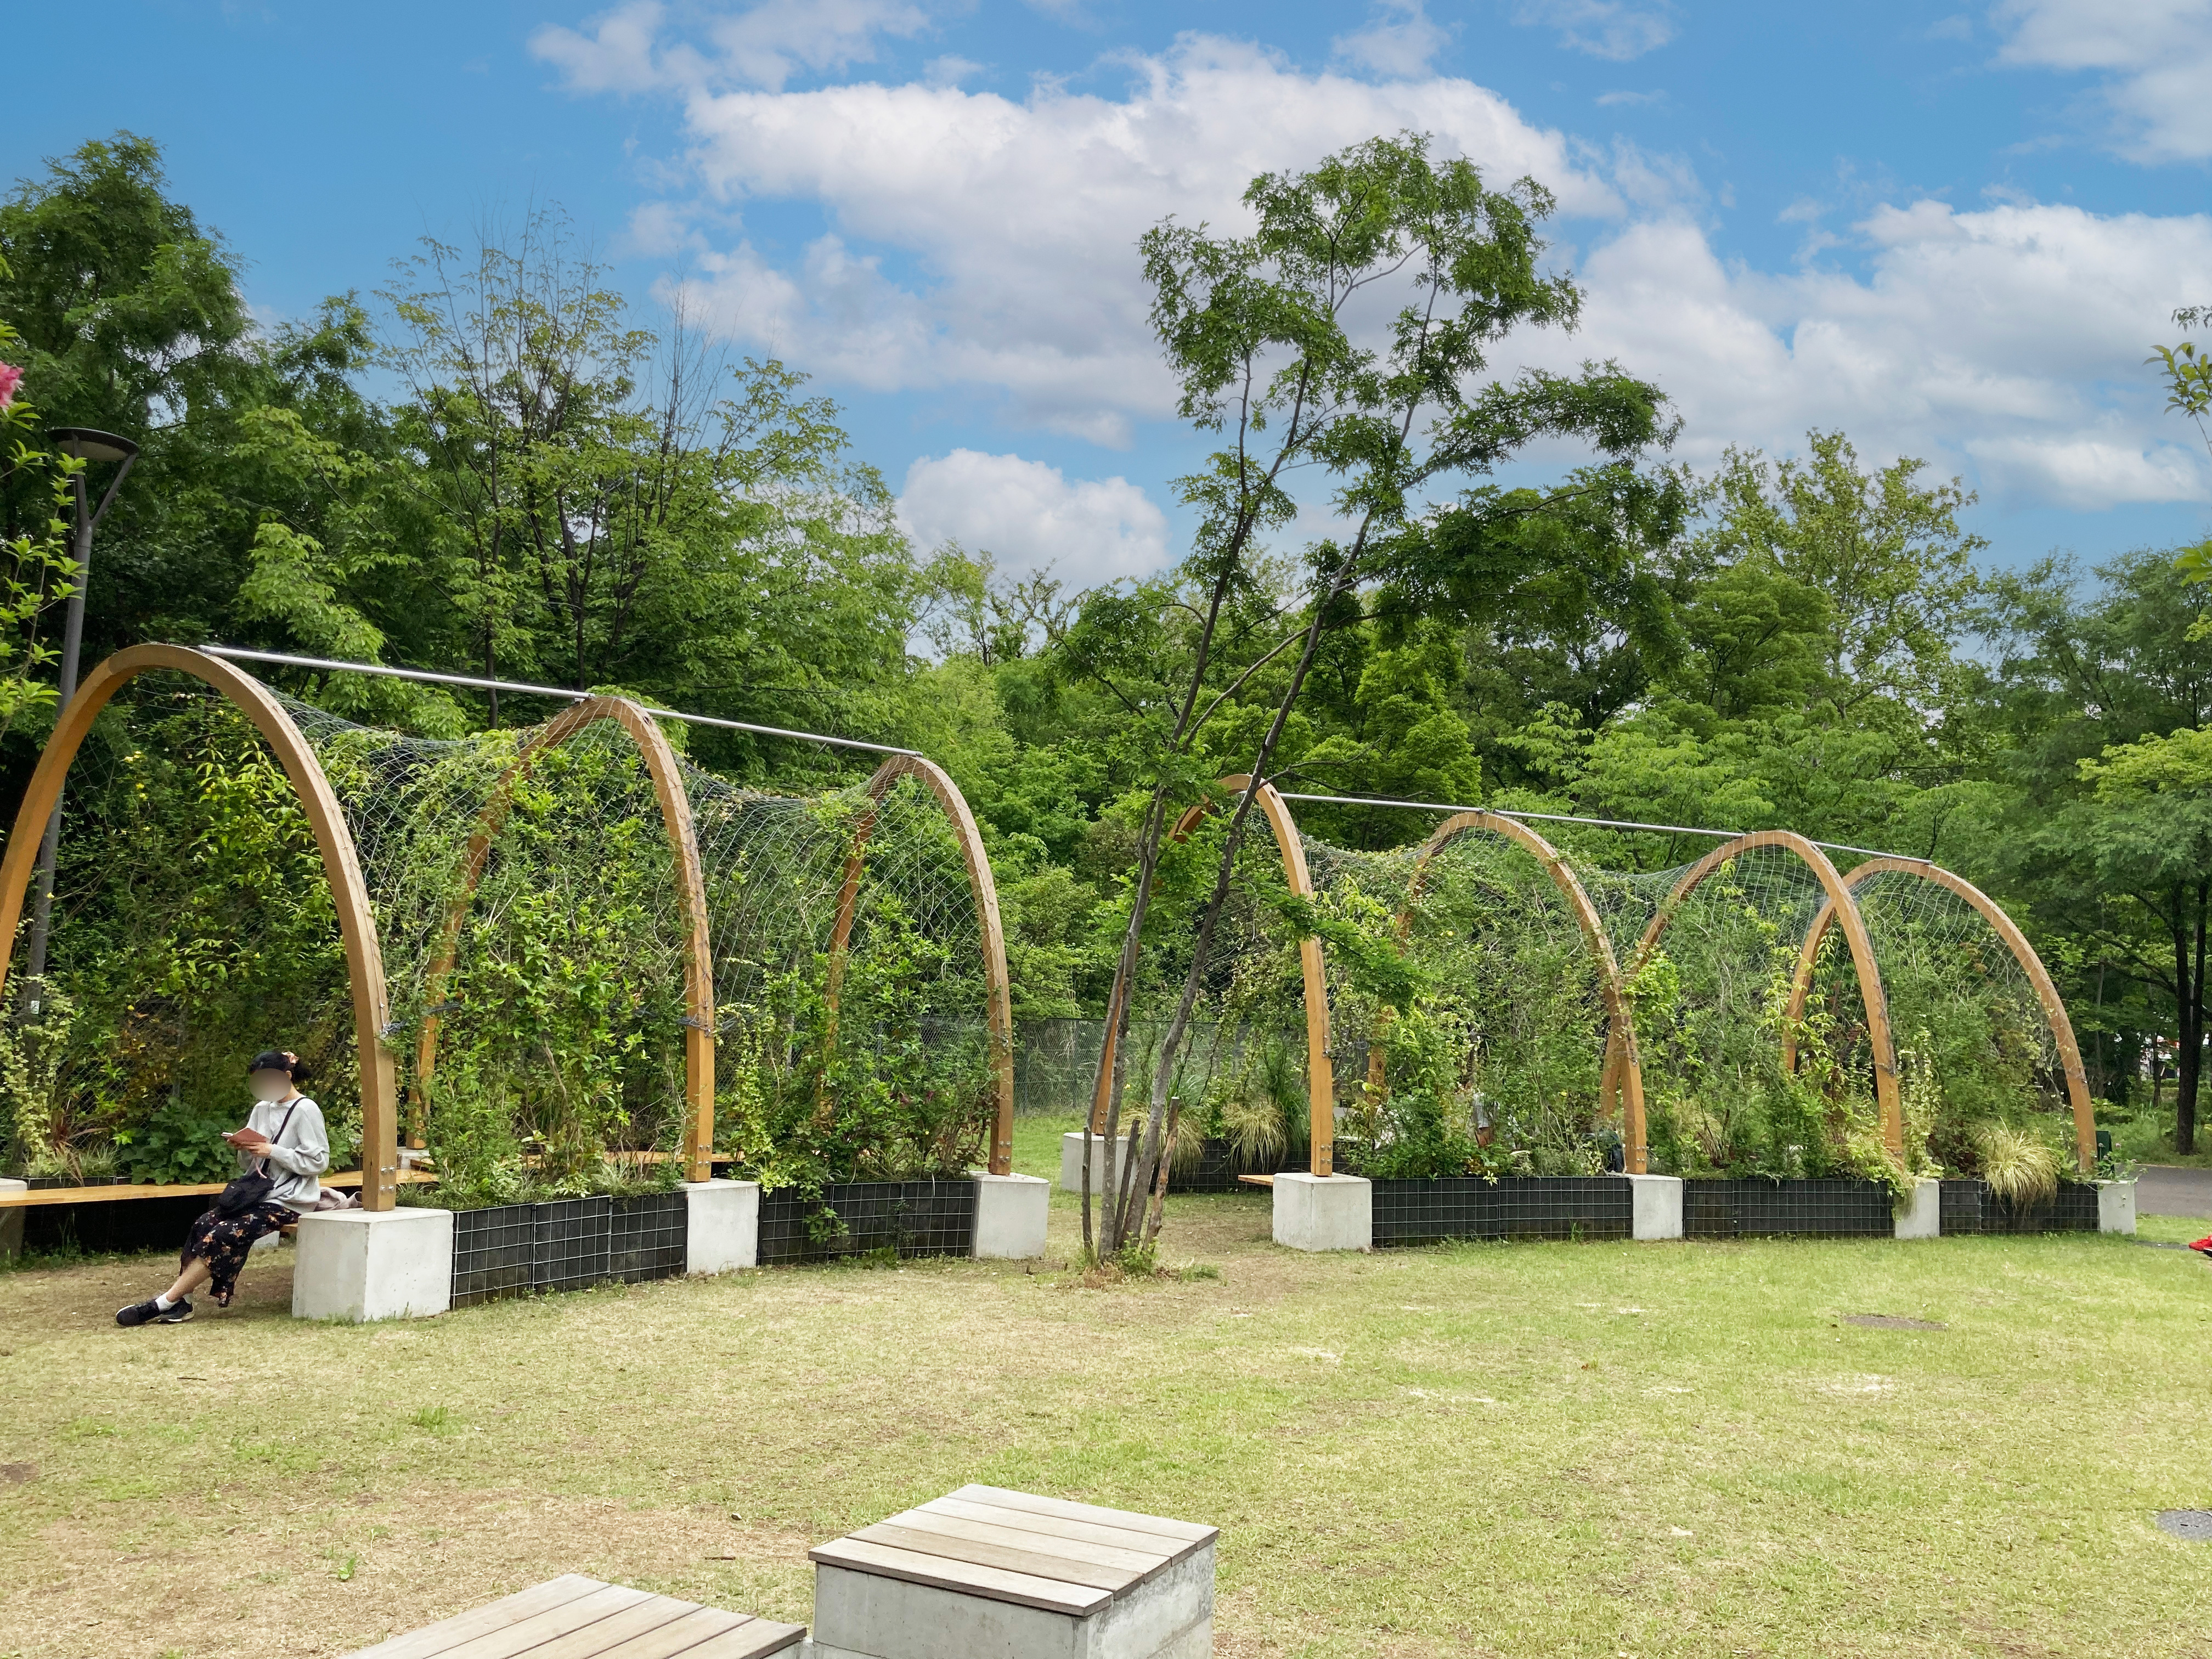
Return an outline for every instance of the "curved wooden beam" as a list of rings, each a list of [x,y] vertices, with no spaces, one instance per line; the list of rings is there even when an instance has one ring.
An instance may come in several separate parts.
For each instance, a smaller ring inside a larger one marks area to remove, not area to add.
[[[1334,1121],[1334,1084],[1330,1048],[1330,1026],[1324,960],[1319,939],[1308,936],[1299,943],[1307,1039],[1310,1108],[1310,1169],[1316,1176],[1332,1174]],[[1295,822],[1285,802],[1273,785],[1261,782],[1255,796],[1267,820],[1284,864],[1287,884],[1291,893],[1310,900],[1316,896]],[[1119,1020],[1109,1018],[1094,1098],[1092,1131],[1100,1133],[1110,1101]],[[1201,818],[1218,809],[1218,803],[1206,802],[1186,810],[1174,827],[1170,839],[1184,840]],[[1218,779],[1217,788],[1238,794],[1252,785],[1249,775],[1234,775]]]
[[[928,789],[951,823],[960,848],[977,910],[987,985],[987,1014],[996,1105],[989,1172],[999,1176],[1011,1174],[1014,1104],[1013,1030],[1003,928],[993,872],[977,826],[962,792],[943,769],[921,756],[902,754],[886,759],[865,786],[872,801],[879,803],[902,777],[914,776]],[[835,1042],[838,1006],[866,848],[876,825],[877,811],[872,805],[860,813],[846,860],[830,946],[825,988],[826,1042]],[[818,1109],[830,1109],[825,1098]]]
[[[2058,1050],[2076,1132],[2077,1162],[2083,1175],[2094,1175],[2097,1158],[2094,1110],[2075,1034],[2060,994],[2032,945],[2004,910],[1966,879],[1928,861],[1882,855],[1857,866],[1842,878],[1845,887],[1854,891],[1871,877],[1884,873],[1909,874],[1945,888],[1963,900],[1988,922],[2027,976],[2034,988]],[[1820,945],[1838,913],[1832,901],[1825,902],[1808,933],[1793,975],[1784,1054],[1785,1065],[1796,1068],[1795,1030],[1807,1004]]]
[[[1763,830],[1742,836],[1722,844],[1688,868],[1660,906],[1640,939],[1631,972],[1640,970],[1682,902],[1714,872],[1747,851],[1772,846],[1790,852],[1805,864],[1822,886],[1828,906],[1841,921],[1860,984],[1873,1054],[1877,1103],[1886,1145],[1894,1157],[1903,1158],[1903,1118],[1896,1070],[1895,1048],[1882,981],[1863,920],[1841,875],[1821,849],[1798,834],[1784,830]]]
[[[393,1064],[382,1036],[386,1016],[386,986],[376,927],[349,830],[319,761],[285,709],[263,685],[228,662],[182,647],[149,644],[127,647],[95,665],[61,715],[45,747],[21,805],[0,869],[0,940],[13,941],[44,826],[59,795],[67,773],[98,714],[125,684],[142,673],[166,669],[197,678],[228,699],[249,719],[281,763],[312,825],[340,926],[355,1014],[362,1113],[362,1207],[388,1210],[395,1202],[398,1168],[397,1091]],[[0,955],[0,996],[3,996],[9,961]]]
[[[1425,886],[1432,860],[1451,840],[1473,830],[1495,834],[1535,856],[1572,911],[1596,963],[1607,1024],[1600,1090],[1601,1107],[1618,1113],[1622,1128],[1625,1168],[1628,1174],[1647,1173],[1648,1154],[1644,1086],[1630,1002],[1608,933],[1585,888],[1560,853],[1542,836],[1519,821],[1480,810],[1455,813],[1441,823],[1419,849],[1405,903],[1396,921],[1401,944],[1409,936],[1413,908]],[[1387,1050],[1379,1037],[1370,1043],[1368,1080],[1370,1090],[1381,1092],[1387,1064]]]
[[[711,939],[704,884],[690,802],[675,753],[658,725],[641,706],[627,699],[599,695],[574,703],[532,734],[497,781],[467,845],[460,890],[448,907],[447,921],[424,985],[427,1012],[417,1042],[416,1083],[426,1111],[434,1073],[441,1014],[438,1012],[457,955],[460,928],[482,878],[490,850],[511,809],[514,791],[542,756],[599,721],[615,721],[635,740],[646,763],[676,862],[685,927],[685,1012],[686,1117],[684,1152],[687,1181],[709,1180],[714,1134],[714,1018]]]

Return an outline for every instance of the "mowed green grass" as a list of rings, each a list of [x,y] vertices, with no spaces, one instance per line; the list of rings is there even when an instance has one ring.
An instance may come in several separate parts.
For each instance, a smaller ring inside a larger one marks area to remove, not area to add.
[[[1214,1522],[1222,1528],[1217,1651],[1223,1655],[2212,1655],[2212,1549],[2158,1533],[2153,1510],[2212,1506],[2212,1268],[2186,1252],[2094,1237],[1820,1243],[1486,1245],[1321,1258],[1275,1250],[1263,1194],[1173,1200],[1167,1255],[1218,1266],[1221,1278],[1088,1288],[1060,1267],[957,1262],[774,1272],[514,1302],[398,1327],[309,1326],[286,1318],[289,1251],[251,1267],[241,1308],[175,1328],[119,1331],[111,1310],[161,1275],[150,1260],[0,1274],[0,1655],[337,1655],[561,1571],[575,1571],[799,1621],[809,1616],[808,1546],[973,1480]],[[1851,1312],[1941,1321],[1936,1332],[1851,1327]],[[1057,1156],[1053,1126],[1024,1125],[1021,1164]],[[1073,1202],[1055,1199],[1054,1259],[1063,1263],[1076,1236]]]

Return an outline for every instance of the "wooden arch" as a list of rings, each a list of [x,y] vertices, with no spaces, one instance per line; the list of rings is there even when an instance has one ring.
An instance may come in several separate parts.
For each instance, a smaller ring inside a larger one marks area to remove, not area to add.
[[[2057,988],[2033,947],[2004,910],[1969,881],[1928,861],[1884,855],[1862,862],[1842,878],[1844,887],[1854,891],[1869,878],[1884,873],[1910,874],[1948,890],[1980,915],[2008,948],[2033,986],[2058,1050],[2075,1127],[2077,1161],[2083,1175],[2094,1175],[2097,1158],[2094,1118],[2084,1069],[2070,1021]],[[1794,1069],[1796,1059],[1795,1030],[1807,1004],[1820,945],[1839,912],[1832,899],[1824,904],[1807,935],[1796,967],[1789,1006],[1789,1033],[1785,1039],[1784,1061]]]
[[[685,931],[685,1023],[686,1115],[684,1154],[687,1181],[709,1180],[714,1134],[714,1012],[710,933],[702,876],[690,805],[674,752],[658,725],[642,708],[625,698],[597,695],[570,705],[532,734],[498,781],[466,847],[461,888],[452,903],[424,987],[427,1012],[416,1045],[416,1085],[427,1106],[434,1074],[442,998],[457,956],[460,929],[483,876],[491,848],[511,809],[514,792],[541,756],[601,720],[617,723],[636,743],[653,783],[656,799],[676,860]]]
[[[1662,903],[1641,937],[1632,971],[1646,963],[1663,931],[1688,896],[1715,872],[1745,852],[1764,847],[1783,848],[1803,862],[1820,883],[1827,898],[1824,910],[1841,921],[1860,985],[1873,1054],[1877,1101],[1885,1142],[1893,1156],[1902,1158],[1904,1148],[1902,1114],[1896,1070],[1895,1048],[1881,978],[1864,922],[1843,878],[1822,850],[1802,836],[1786,830],[1763,830],[1741,836],[1723,843],[1688,868]]]
[[[378,934],[351,835],[319,761],[285,709],[261,684],[224,660],[182,647],[148,643],[118,651],[94,667],[56,722],[19,809],[0,869],[0,939],[13,941],[45,825],[60,795],[66,775],[97,716],[123,686],[143,672],[168,670],[196,677],[228,699],[249,719],[279,760],[309,819],[337,914],[354,1008],[362,1113],[362,1206],[371,1211],[389,1210],[395,1201],[398,1170],[397,1090],[392,1059],[382,1039],[387,1005]],[[9,960],[0,956],[0,995],[3,995]]]
[[[989,1172],[996,1176],[1011,1174],[1014,1104],[1013,1030],[1003,927],[992,869],[974,818],[961,791],[943,769],[920,755],[899,754],[886,759],[865,786],[872,801],[879,803],[901,778],[911,776],[923,782],[949,820],[959,846],[977,909],[987,986],[987,1013],[996,1105]],[[867,845],[876,824],[877,812],[872,805],[860,814],[845,862],[830,946],[825,997],[829,1039],[834,1042],[838,1006]]]
[[[1312,1175],[1332,1175],[1335,1091],[1330,1046],[1330,1025],[1324,960],[1319,939],[1309,936],[1300,941],[1299,951],[1307,1038],[1310,1109],[1310,1168]],[[1286,803],[1272,784],[1262,782],[1254,793],[1282,857],[1289,890],[1310,900],[1316,896],[1297,830]],[[1092,1115],[1092,1133],[1102,1133],[1110,1103],[1120,1021],[1117,1010],[1109,1012]],[[1174,827],[1171,838],[1181,842],[1218,803],[1209,801],[1188,808]],[[1233,775],[1217,780],[1218,789],[1238,793],[1251,787],[1250,775]]]
[[[1419,849],[1405,903],[1396,921],[1401,944],[1408,937],[1414,905],[1425,886],[1431,862],[1448,843],[1467,831],[1481,830],[1498,835],[1535,856],[1572,911],[1596,963],[1607,1024],[1600,1104],[1620,1121],[1626,1173],[1645,1174],[1648,1162],[1644,1086],[1630,1002],[1608,933],[1585,888],[1556,848],[1524,823],[1484,810],[1456,812],[1440,823]],[[1379,1037],[1370,1043],[1368,1080],[1370,1090],[1381,1091],[1388,1054]]]

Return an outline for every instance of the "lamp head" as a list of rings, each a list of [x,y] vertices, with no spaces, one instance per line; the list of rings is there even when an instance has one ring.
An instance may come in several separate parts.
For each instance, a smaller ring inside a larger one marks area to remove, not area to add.
[[[47,435],[60,452],[87,461],[120,462],[136,457],[139,447],[131,440],[110,433],[87,428],[52,428]]]

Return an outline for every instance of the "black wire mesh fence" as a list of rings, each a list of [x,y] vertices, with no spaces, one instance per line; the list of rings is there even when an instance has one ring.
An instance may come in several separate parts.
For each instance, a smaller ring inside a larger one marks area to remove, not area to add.
[[[465,1306],[521,1294],[576,1289],[613,1280],[629,1282],[680,1276],[685,1272],[689,1199],[681,1190],[628,1198],[598,1196],[455,1212],[452,1305]]]
[[[973,1179],[830,1183],[814,1198],[790,1189],[763,1195],[757,1260],[764,1267],[883,1255],[898,1258],[971,1255],[974,1249],[978,1186]]]
[[[1692,1179],[1683,1183],[1685,1236],[1694,1239],[1742,1236],[1894,1237],[1895,1224],[1890,1192],[1878,1182],[1845,1178],[1768,1179]]]
[[[1372,1240],[1376,1248],[1427,1243],[1455,1239],[1595,1240],[1628,1239],[1632,1235],[1632,1183],[1616,1177],[1504,1177],[1492,1181],[1476,1176],[1421,1180],[1377,1180],[1372,1185]]]

